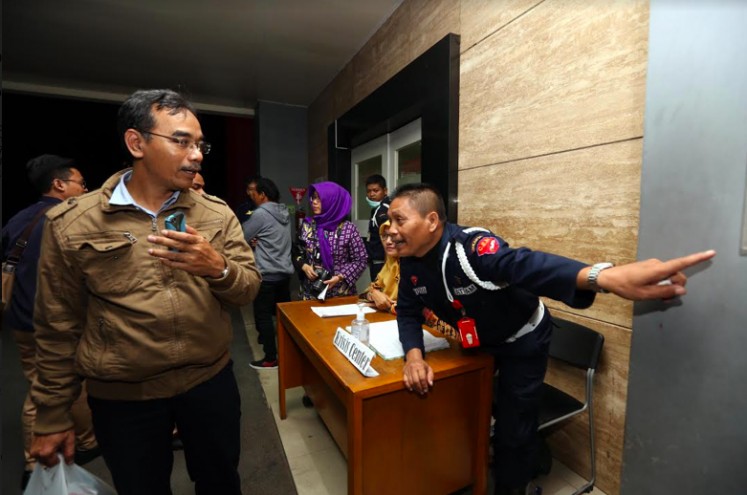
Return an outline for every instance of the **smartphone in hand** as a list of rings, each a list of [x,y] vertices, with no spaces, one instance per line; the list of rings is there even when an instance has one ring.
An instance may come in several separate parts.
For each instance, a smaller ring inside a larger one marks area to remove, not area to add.
[[[168,230],[173,230],[181,232],[186,232],[186,220],[185,216],[183,212],[177,212],[168,216],[165,220],[165,228]]]
[[[186,232],[186,220],[184,212],[177,212],[168,216],[165,220],[165,228],[168,230],[172,230],[180,232]],[[169,248],[170,251],[178,252],[180,250],[173,248]]]

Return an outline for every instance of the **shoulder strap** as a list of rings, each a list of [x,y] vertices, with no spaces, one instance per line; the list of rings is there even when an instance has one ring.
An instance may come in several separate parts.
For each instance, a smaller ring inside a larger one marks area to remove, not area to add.
[[[38,211],[26,227],[19,238],[17,240],[13,249],[7,257],[6,262],[16,266],[19,262],[23,252],[28,244],[28,240],[33,230],[43,216],[53,205],[48,205]]]

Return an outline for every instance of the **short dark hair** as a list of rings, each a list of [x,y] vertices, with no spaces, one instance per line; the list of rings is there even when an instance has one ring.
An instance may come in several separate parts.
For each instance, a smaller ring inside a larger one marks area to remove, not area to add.
[[[424,217],[431,212],[436,212],[440,222],[446,222],[446,212],[443,197],[435,186],[425,183],[411,183],[400,185],[396,190],[391,200],[393,201],[398,198],[405,198],[409,200],[417,211]]]
[[[376,184],[380,186],[384,189],[388,188],[387,187],[386,180],[382,175],[378,174],[373,174],[367,178],[365,184],[366,186],[374,184]]]
[[[265,194],[269,201],[274,202],[278,202],[280,196],[279,191],[275,183],[271,180],[265,177],[257,176],[249,183],[254,182],[256,185],[256,190],[258,194]]]
[[[141,132],[146,133],[154,128],[155,122],[152,110],[159,111],[163,109],[168,109],[171,116],[186,111],[196,115],[196,111],[190,102],[182,95],[175,91],[167,89],[152,89],[148,90],[139,90],[131,94],[123,103],[118,111],[117,124],[117,130],[121,138],[128,129],[135,129]],[[132,158],[123,141],[122,142],[126,155],[131,162]],[[150,136],[145,138],[150,139]]]
[[[31,159],[26,164],[27,173],[29,180],[38,194],[43,194],[47,193],[51,190],[54,179],[68,180],[72,175],[72,170],[74,162],[72,159],[49,154],[44,154]]]

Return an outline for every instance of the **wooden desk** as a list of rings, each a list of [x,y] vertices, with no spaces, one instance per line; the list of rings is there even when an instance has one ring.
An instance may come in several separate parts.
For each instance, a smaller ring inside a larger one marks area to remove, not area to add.
[[[279,403],[281,420],[287,418],[285,390],[302,385],[340,449],[348,460],[348,494],[424,494],[433,495],[448,494],[470,485],[474,494],[485,494],[487,487],[487,475],[490,409],[492,390],[492,356],[468,352],[454,346],[450,349],[429,353],[427,359],[435,374],[434,387],[425,397],[405,390],[402,379],[403,359],[387,361],[377,355],[371,364],[381,376],[365,378],[332,344],[336,328],[349,326],[352,316],[321,319],[309,307],[322,303],[309,301],[279,303],[277,311],[279,371]],[[392,315],[378,313],[366,315],[370,322],[389,320]],[[357,301],[355,297],[335,298],[325,304],[345,304]]]

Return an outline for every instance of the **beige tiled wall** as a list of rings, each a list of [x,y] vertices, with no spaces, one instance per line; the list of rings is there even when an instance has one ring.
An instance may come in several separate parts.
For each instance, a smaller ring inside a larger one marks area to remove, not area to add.
[[[603,261],[628,262],[636,258],[648,25],[648,2],[643,0],[405,0],[313,103],[309,110],[310,178],[326,174],[326,126],[357,103],[449,32],[461,35],[459,130],[459,223],[490,228],[513,244],[549,251],[589,262]],[[632,304],[604,294],[591,309],[579,311],[548,301],[555,314],[587,325],[605,334],[606,344],[597,382],[597,439],[598,485],[609,494],[619,493],[632,314]],[[585,476],[589,468],[585,452],[586,422],[581,419],[553,436],[552,447],[559,458]],[[580,394],[580,382],[569,369],[552,366],[547,379]]]

